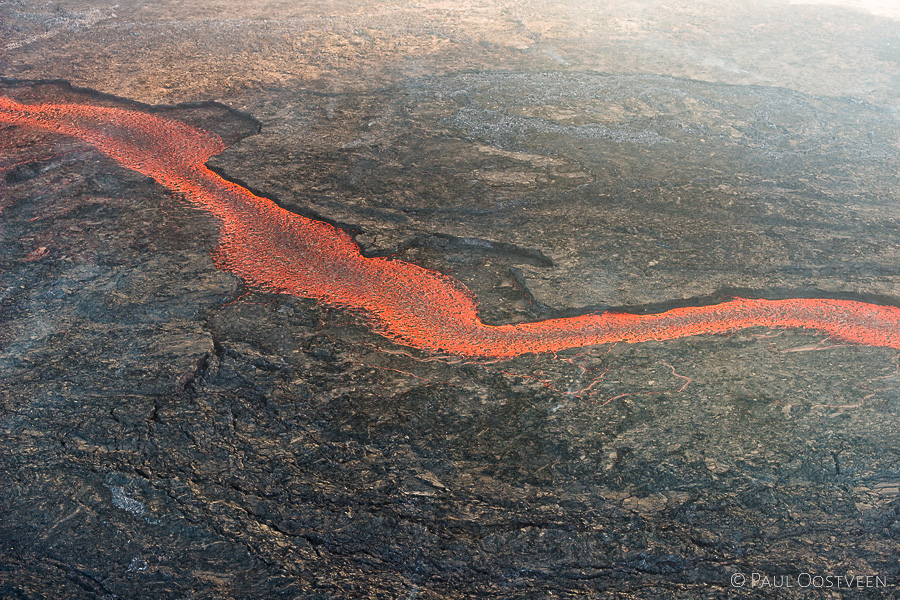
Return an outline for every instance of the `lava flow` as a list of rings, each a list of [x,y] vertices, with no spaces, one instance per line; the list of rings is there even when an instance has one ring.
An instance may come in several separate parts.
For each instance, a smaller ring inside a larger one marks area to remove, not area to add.
[[[475,296],[457,280],[403,261],[363,257],[350,235],[328,224],[296,215],[236,184],[224,180],[205,166],[208,159],[224,150],[224,142],[214,134],[150,114],[116,108],[70,104],[22,104],[0,96],[0,122],[38,128],[72,136],[89,143],[125,167],[152,178],[216,217],[220,223],[220,244],[216,258],[217,265],[244,278],[249,284],[271,292],[292,294],[355,311],[365,317],[377,332],[397,342],[431,352],[446,352],[462,356],[499,358],[617,342],[664,340],[700,334],[719,334],[755,326],[813,329],[847,342],[900,349],[900,308],[834,299],[734,299],[720,304],[679,308],[656,314],[641,315],[610,312],[512,325],[488,326],[479,320]]]

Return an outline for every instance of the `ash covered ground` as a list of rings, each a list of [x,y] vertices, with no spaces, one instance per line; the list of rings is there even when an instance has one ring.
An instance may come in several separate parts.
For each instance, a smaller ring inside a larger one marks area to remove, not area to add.
[[[832,597],[837,589],[800,587],[797,575],[880,575],[888,587],[853,590],[853,597],[890,597],[899,581],[900,481],[898,358],[891,350],[841,345],[811,332],[753,329],[730,335],[590,348],[492,363],[418,353],[375,336],[354,316],[303,299],[259,293],[213,265],[217,223],[150,180],[126,170],[75,139],[6,126],[0,134],[0,595],[13,598],[623,598]],[[256,6],[220,14],[226,6],[13,2],[0,7],[2,94],[26,101],[75,101],[124,106],[219,101],[152,109],[221,134],[231,145],[210,166],[295,211],[350,230],[366,255],[389,255],[453,275],[477,294],[487,323],[510,323],[615,307],[647,311],[723,298],[734,292],[767,297],[840,297],[898,303],[897,19],[842,8],[771,3],[757,7],[543,4]],[[731,585],[734,574],[795,577],[793,590]]]

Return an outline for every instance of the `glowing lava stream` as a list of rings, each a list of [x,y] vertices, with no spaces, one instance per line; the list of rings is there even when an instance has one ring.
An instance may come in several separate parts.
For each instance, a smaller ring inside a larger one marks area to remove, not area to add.
[[[398,342],[430,352],[447,352],[463,356],[503,358],[606,343],[663,340],[701,334],[719,334],[754,326],[813,329],[847,342],[900,349],[900,308],[833,299],[735,299],[715,305],[679,308],[656,314],[637,315],[611,312],[512,325],[488,326],[479,320],[475,296],[457,280],[406,262],[381,258],[365,258],[349,235],[328,224],[293,214],[210,171],[204,164],[226,147],[217,135],[147,113],[107,107],[80,105],[22,104],[0,96],[0,121],[74,136],[90,144],[125,167],[152,178],[218,218],[221,226],[217,265],[244,278],[250,284],[268,291],[316,299],[330,306],[346,308],[362,314],[379,333]]]

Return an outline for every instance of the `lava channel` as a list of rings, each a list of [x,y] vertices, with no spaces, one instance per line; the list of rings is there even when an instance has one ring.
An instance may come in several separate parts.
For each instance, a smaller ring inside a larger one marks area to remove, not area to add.
[[[379,334],[402,344],[430,352],[441,352],[470,357],[508,358],[527,353],[540,353],[601,344],[671,339],[702,334],[721,334],[754,326],[813,329],[845,342],[900,349],[900,308],[837,299],[735,299],[712,305],[678,308],[655,314],[604,313],[499,326],[486,325],[478,318],[476,297],[458,280],[403,261],[363,257],[349,234],[326,223],[296,215],[209,170],[204,163],[226,148],[219,136],[156,115],[118,108],[72,104],[23,104],[0,96],[0,121],[69,135],[83,140],[125,167],[152,178],[213,215],[220,223],[219,247],[215,257],[217,266],[240,276],[251,285],[267,291],[315,299],[327,305],[351,310],[363,316]]]

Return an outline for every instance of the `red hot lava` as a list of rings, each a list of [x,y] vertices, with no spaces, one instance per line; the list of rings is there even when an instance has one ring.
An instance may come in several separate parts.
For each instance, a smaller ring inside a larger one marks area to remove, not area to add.
[[[147,113],[100,106],[48,104],[27,105],[0,97],[0,121],[74,136],[90,144],[125,167],[152,178],[218,218],[221,226],[217,266],[235,273],[261,289],[313,299],[361,313],[379,333],[398,342],[431,352],[446,352],[462,356],[503,358],[600,344],[671,339],[700,334],[719,334],[754,326],[813,329],[847,342],[900,349],[900,308],[834,299],[735,299],[715,305],[679,308],[656,314],[637,315],[611,312],[512,325],[488,326],[479,320],[475,296],[454,278],[398,260],[363,257],[350,235],[328,224],[293,214],[210,171],[204,164],[226,147],[217,135]]]

